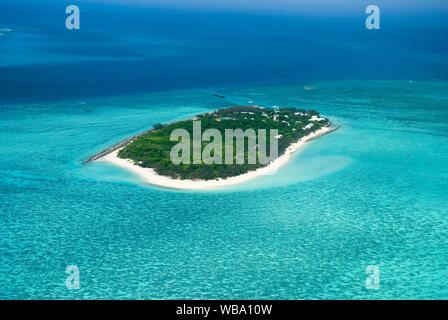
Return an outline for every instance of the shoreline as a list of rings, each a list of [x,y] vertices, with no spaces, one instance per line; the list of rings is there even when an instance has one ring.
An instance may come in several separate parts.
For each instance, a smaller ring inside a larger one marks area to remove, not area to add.
[[[268,175],[273,174],[281,167],[288,163],[292,155],[305,145],[305,143],[337,130],[339,127],[331,128],[327,126],[320,129],[302,138],[298,141],[290,145],[282,155],[268,165],[264,167],[236,176],[223,179],[213,180],[204,180],[174,179],[170,177],[157,174],[154,169],[141,167],[134,164],[132,160],[119,158],[117,154],[124,146],[115,150],[114,151],[96,159],[94,161],[109,163],[127,170],[137,175],[143,182],[158,186],[174,189],[191,190],[197,190],[212,189],[242,183],[263,175]]]

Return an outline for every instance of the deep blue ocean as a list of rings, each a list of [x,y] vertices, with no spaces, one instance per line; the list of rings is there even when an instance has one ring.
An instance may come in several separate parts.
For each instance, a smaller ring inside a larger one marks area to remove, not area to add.
[[[381,30],[366,30],[363,0],[347,14],[325,11],[308,14],[278,14],[145,8],[80,2],[81,30],[65,30],[65,1],[0,1],[0,299],[346,299],[448,299],[448,12],[441,10],[394,10],[382,7]],[[82,165],[82,161],[95,152],[159,122],[169,122],[226,106],[246,104],[250,100],[260,105],[315,109],[343,128],[310,143],[274,175],[261,177],[231,188],[204,192],[178,192],[145,185],[129,172],[101,163]],[[379,266],[381,285],[379,290],[367,290],[365,282],[367,265]],[[66,289],[67,265],[80,267],[80,290]]]

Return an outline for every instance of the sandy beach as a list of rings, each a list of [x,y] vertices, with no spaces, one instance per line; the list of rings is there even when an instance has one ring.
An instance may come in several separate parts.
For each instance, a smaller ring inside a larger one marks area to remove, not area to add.
[[[237,176],[224,179],[212,180],[187,180],[175,179],[157,174],[152,168],[144,168],[134,164],[132,160],[128,159],[120,159],[117,155],[122,148],[116,150],[96,160],[100,162],[106,162],[128,170],[140,177],[144,182],[155,185],[169,188],[190,190],[211,189],[242,183],[260,176],[265,175],[274,174],[278,169],[286,164],[290,160],[292,155],[309,141],[332,131],[329,127],[324,127],[302,138],[297,142],[289,146],[286,151],[282,155],[265,167]]]

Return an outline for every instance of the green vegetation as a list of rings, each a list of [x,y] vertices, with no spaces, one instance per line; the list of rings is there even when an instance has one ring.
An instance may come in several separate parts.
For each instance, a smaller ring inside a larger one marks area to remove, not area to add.
[[[256,164],[248,164],[247,158],[248,154],[248,143],[246,138],[244,142],[245,158],[244,164],[233,164],[193,164],[193,151],[190,152],[191,158],[190,164],[174,164],[170,158],[170,153],[173,146],[179,143],[179,141],[170,141],[170,136],[174,129],[186,129],[193,138],[193,120],[200,120],[202,132],[211,128],[219,130],[223,138],[222,143],[223,155],[226,147],[224,138],[226,129],[243,129],[254,129],[257,133],[259,128],[267,130],[266,141],[266,149],[269,153],[270,141],[269,129],[278,129],[278,155],[283,154],[289,145],[296,142],[302,137],[330,124],[328,119],[319,117],[319,113],[314,110],[308,111],[294,108],[274,109],[249,106],[247,107],[232,107],[209,113],[197,115],[195,119],[186,120],[164,125],[160,124],[154,125],[154,130],[134,140],[118,153],[119,158],[132,159],[138,166],[153,168],[158,174],[174,178],[187,179],[197,179],[208,180],[236,176],[264,166],[258,160]],[[202,148],[211,142],[202,141]],[[234,155],[235,153],[235,143],[233,143]]]

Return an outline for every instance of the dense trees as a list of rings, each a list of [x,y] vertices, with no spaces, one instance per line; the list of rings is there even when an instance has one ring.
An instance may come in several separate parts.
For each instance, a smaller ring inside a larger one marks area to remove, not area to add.
[[[158,174],[183,179],[202,179],[206,180],[236,176],[263,166],[258,160],[256,164],[248,164],[248,142],[245,138],[244,164],[221,164],[215,164],[208,165],[204,163],[198,164],[174,164],[170,158],[170,151],[179,141],[170,141],[170,136],[174,129],[186,129],[192,138],[193,128],[193,120],[185,120],[166,125],[158,123],[154,125],[154,130],[136,139],[119,152],[119,157],[132,159],[134,163],[143,167],[153,168]],[[314,131],[329,123],[328,119],[318,122],[314,121],[311,129],[303,130],[306,125],[310,123],[311,115],[320,115],[315,111],[311,110],[308,112],[292,108],[276,110],[251,106],[249,107],[234,107],[221,109],[211,113],[198,115],[196,120],[200,120],[202,132],[208,129],[217,129],[224,138],[226,129],[240,129],[244,131],[248,129],[266,129],[277,129],[282,138],[278,138],[278,155],[283,154],[288,146],[310,132]],[[267,133],[266,149],[269,153],[270,139]],[[222,152],[224,156],[226,146],[223,138]],[[202,141],[202,149],[209,143]],[[232,147],[235,155],[235,142]]]
[[[156,130],[162,129],[165,125],[160,123],[157,123],[153,125],[153,128]]]

